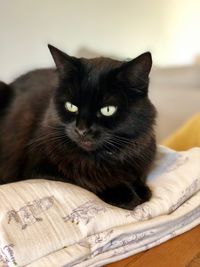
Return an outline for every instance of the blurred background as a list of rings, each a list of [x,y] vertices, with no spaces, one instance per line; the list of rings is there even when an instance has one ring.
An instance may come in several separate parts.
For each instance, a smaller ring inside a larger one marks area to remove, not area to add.
[[[200,0],[194,0],[89,0],[0,0],[0,80],[10,82],[19,75],[32,69],[37,68],[53,66],[53,62],[47,47],[47,43],[51,43],[71,55],[77,56],[92,57],[101,55],[121,59],[133,58],[147,50],[152,52],[154,65],[151,75],[150,96],[158,111],[157,136],[159,143],[195,113],[200,111]]]

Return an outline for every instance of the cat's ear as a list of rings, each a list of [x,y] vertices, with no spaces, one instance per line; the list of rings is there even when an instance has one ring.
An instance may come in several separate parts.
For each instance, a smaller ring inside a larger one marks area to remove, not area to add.
[[[130,76],[130,78],[135,77],[135,78],[148,79],[149,75],[152,65],[152,57],[150,52],[145,52],[147,53],[144,53],[132,60],[127,63],[127,71]]]
[[[48,47],[50,51],[54,61],[59,73],[63,76],[68,74],[72,71],[77,69],[78,63],[78,59],[74,57],[70,56],[57,48],[49,44],[48,43]]]
[[[119,72],[119,78],[130,82],[137,91],[142,93],[142,90],[147,90],[147,88],[149,80],[149,75],[152,65],[152,59],[151,54],[150,52],[146,52],[137,57],[130,61],[124,63],[120,69]]]

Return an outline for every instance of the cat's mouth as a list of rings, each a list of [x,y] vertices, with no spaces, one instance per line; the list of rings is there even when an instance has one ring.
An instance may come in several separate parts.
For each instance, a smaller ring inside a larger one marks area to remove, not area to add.
[[[91,141],[87,140],[82,140],[79,142],[79,146],[83,149],[87,151],[91,151],[94,150],[95,146],[95,143]]]
[[[100,141],[96,139],[91,137],[91,136],[82,136],[75,135],[73,130],[68,130],[67,132],[67,136],[80,148],[85,151],[89,151],[88,152],[96,150],[99,146],[101,142],[98,142]]]

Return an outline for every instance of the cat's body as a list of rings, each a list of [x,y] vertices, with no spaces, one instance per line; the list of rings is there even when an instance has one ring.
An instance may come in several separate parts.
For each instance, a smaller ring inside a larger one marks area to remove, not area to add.
[[[148,82],[148,70],[144,70],[146,79],[140,75],[139,83],[137,87],[138,78],[134,72],[136,83],[124,81],[124,77],[129,74],[122,69],[123,77],[121,73],[123,62],[102,58],[89,60],[85,59],[78,60],[70,57],[57,50],[53,50],[52,54],[59,70],[50,69],[33,71],[20,77],[12,83],[7,88],[0,84],[0,100],[6,103],[0,111],[0,183],[7,183],[24,179],[43,178],[63,181],[73,183],[83,187],[93,192],[109,203],[126,208],[132,208],[150,198],[151,192],[145,184],[146,176],[153,161],[156,149],[153,127],[155,116],[155,110],[147,96]],[[98,112],[105,106],[116,110],[114,115],[104,116]],[[76,114],[66,109],[66,101],[70,101],[71,108],[79,108]],[[12,93],[5,97],[3,92],[9,89]],[[62,57],[68,57],[63,64]],[[147,67],[147,61],[142,68]],[[124,86],[124,91],[120,88]]]

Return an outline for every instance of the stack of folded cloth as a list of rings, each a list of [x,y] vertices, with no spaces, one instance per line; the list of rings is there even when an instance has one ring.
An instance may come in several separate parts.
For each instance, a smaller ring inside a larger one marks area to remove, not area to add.
[[[148,184],[153,192],[153,196],[150,201],[142,204],[131,211],[125,210],[106,204],[93,194],[79,187],[69,184],[45,180],[29,180],[0,186],[0,266],[54,267],[61,266],[92,266],[102,266],[107,263],[118,260],[148,249],[193,228],[200,223],[200,148],[195,148],[182,152],[176,152],[161,146],[158,150],[156,161],[148,177]]]

